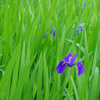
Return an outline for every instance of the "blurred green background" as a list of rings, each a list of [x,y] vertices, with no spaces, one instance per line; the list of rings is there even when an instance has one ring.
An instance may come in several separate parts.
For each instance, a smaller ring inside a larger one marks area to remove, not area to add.
[[[100,100],[100,72],[99,74],[100,66],[100,44],[99,46],[100,40],[100,0],[89,0],[85,1],[79,0],[24,0],[0,0],[0,100]],[[60,61],[62,61],[64,57],[66,57],[69,52],[72,52],[73,55],[78,52],[78,56],[76,61],[81,61],[85,68],[85,73],[79,76],[78,75],[77,64],[70,69],[67,65],[63,74],[58,74],[55,70]],[[83,32],[80,32],[79,36],[76,29],[81,27],[79,25],[83,26]],[[52,28],[55,27],[55,37],[53,38]],[[47,31],[48,33],[46,38],[42,38]],[[50,23],[51,27],[47,30],[46,30]],[[41,28],[39,25],[42,23]],[[86,3],[84,6],[84,1]]]

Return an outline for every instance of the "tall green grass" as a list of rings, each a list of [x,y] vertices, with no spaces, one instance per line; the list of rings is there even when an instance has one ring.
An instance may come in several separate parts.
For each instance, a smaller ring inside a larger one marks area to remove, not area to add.
[[[83,1],[77,0],[27,0],[29,1],[23,0],[1,0],[0,3],[0,100],[100,100],[100,72],[99,74],[100,66],[100,45],[99,47],[100,39],[100,0],[87,0],[83,10]],[[71,69],[67,66],[63,74],[58,74],[55,69],[59,63],[71,51],[73,55],[78,52],[78,56],[76,60],[82,61],[85,68],[85,73],[79,76],[78,75],[78,69],[75,64]],[[76,30],[81,24],[83,27],[83,32],[81,32],[79,36]],[[55,29],[55,36],[53,39],[52,29],[54,25]],[[47,37],[43,38],[44,34],[48,31]],[[51,27],[47,30],[45,29],[50,26],[48,25],[51,24]],[[41,27],[38,26],[42,23]]]

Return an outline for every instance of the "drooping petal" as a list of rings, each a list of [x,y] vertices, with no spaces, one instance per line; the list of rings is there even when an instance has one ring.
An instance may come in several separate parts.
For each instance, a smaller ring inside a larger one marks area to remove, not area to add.
[[[69,55],[68,56],[64,58],[65,61],[68,65],[69,61],[69,60],[72,56],[71,52],[67,54]]]
[[[63,73],[65,68],[66,68],[66,63],[64,61],[60,61],[60,62],[57,67],[56,70],[58,74],[61,73]]]
[[[78,70],[78,76],[79,76],[84,73],[85,70],[84,65],[81,64],[81,60],[80,62],[77,62]]]

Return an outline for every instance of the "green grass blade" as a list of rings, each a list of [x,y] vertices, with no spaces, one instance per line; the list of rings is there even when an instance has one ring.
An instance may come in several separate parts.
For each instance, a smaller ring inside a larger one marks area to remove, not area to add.
[[[28,74],[27,71],[29,71],[34,60],[36,56],[36,54],[35,54],[30,61],[28,65],[24,71],[22,75],[19,80],[18,85],[16,89],[16,94],[15,92],[14,99],[16,100],[21,98],[21,96],[23,85],[25,81]],[[26,76],[26,77],[25,78],[25,76]]]
[[[98,83],[99,71],[97,67],[95,69],[93,81],[91,90],[90,99],[91,100],[97,100],[97,97],[98,93],[97,95],[98,91],[97,93],[98,89]]]
[[[16,48],[13,54],[11,59],[8,64],[3,77],[2,78],[1,82],[0,83],[0,98],[2,95],[4,90],[9,79],[9,77],[11,77],[12,68],[13,68],[15,61],[17,57],[18,54],[19,56],[20,46],[21,46],[20,43],[20,41]]]
[[[43,67],[44,71],[44,76],[43,74],[44,78],[44,85],[45,89],[44,87],[45,92],[44,90],[45,94],[44,92],[45,96],[44,94],[44,100],[49,100],[49,83],[48,79],[49,81],[48,76],[48,66],[47,66],[45,54],[44,55],[44,69]]]
[[[12,100],[16,89],[18,78],[18,71],[20,58],[20,54],[19,54],[15,64],[15,66],[13,70],[13,76],[11,88],[10,96],[10,100]]]
[[[80,92],[79,96],[79,100],[82,100],[85,92],[86,86],[87,83],[89,79],[89,75],[91,70],[91,66],[93,58],[94,57],[92,57],[87,69],[86,73],[82,86],[81,91],[78,92]]]
[[[38,74],[37,78],[38,76],[37,89],[37,100],[41,100],[42,98],[42,64],[43,66],[42,60],[42,56],[43,58],[42,54],[41,52],[39,62]]]
[[[79,100],[79,98],[76,86],[72,77],[70,76],[73,86],[75,93],[76,100]]]

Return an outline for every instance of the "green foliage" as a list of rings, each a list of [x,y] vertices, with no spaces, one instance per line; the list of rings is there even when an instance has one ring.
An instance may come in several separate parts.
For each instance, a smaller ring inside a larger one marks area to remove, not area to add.
[[[87,0],[84,9],[83,6],[83,1],[79,0],[27,0],[29,1],[23,0],[1,0],[0,3],[0,100],[59,100],[100,100],[100,71],[99,73],[100,67],[100,45],[99,47],[100,39],[100,0]],[[55,69],[59,63],[71,51],[73,55],[78,52],[77,60],[81,61],[85,68],[85,73],[79,76],[78,75],[78,69],[76,65],[70,69],[67,65],[63,74],[58,74]],[[83,27],[83,32],[80,32],[79,36],[76,30],[81,24]],[[54,25],[55,29],[55,36],[53,39],[52,29]],[[47,37],[43,39],[43,37],[46,32],[48,32]],[[47,30],[46,30],[50,23],[51,27]],[[42,23],[41,28],[39,25]]]

